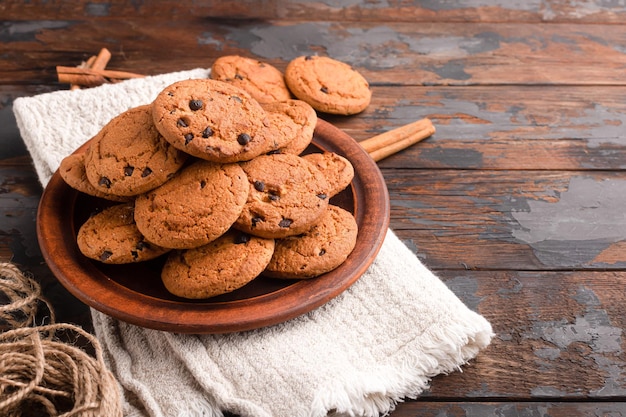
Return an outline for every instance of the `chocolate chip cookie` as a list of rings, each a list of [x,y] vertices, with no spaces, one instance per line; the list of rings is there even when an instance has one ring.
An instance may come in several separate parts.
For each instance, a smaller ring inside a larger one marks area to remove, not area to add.
[[[328,57],[311,55],[296,58],[289,63],[285,71],[285,80],[290,91],[298,98],[309,103],[314,108],[319,111],[332,114],[349,115],[358,113],[366,109],[371,99],[371,92],[368,81],[358,72],[347,64]]]
[[[78,191],[91,196],[106,199],[112,201],[120,202],[131,201],[134,197],[127,197],[104,193],[95,188],[88,179],[85,169],[85,152],[77,152],[79,153],[70,154],[61,161],[59,168],[59,173],[62,179],[72,188]]]
[[[233,226],[239,230],[261,237],[272,238],[280,238],[302,233],[310,229],[325,211],[328,205],[328,184],[325,177],[316,167],[299,156],[291,154],[272,154],[260,156],[241,165],[247,176],[249,184],[249,194],[240,216]]]
[[[150,260],[167,253],[169,249],[161,247],[146,240],[136,226],[134,219],[134,207],[132,203],[125,203],[109,207],[93,215],[81,226],[77,235],[77,244],[82,254],[89,258],[108,264],[125,264]]]
[[[274,240],[257,237],[231,230],[212,242],[194,249],[172,251],[169,256],[162,270],[161,277],[166,289],[174,295],[190,299],[203,299],[231,292],[245,285],[260,275],[271,259],[274,249]]]
[[[175,177],[161,186],[136,198],[135,219],[140,231],[151,241],[165,247],[180,249],[192,248],[207,244],[227,231],[240,215],[248,197],[249,187],[247,176],[238,164],[220,164],[199,160],[180,171]]]
[[[208,79],[191,79],[174,83],[158,94],[152,104],[153,119],[157,128],[167,141],[177,148],[191,155],[210,161],[223,163],[249,160],[272,149],[272,144],[268,134],[269,121],[261,105],[244,90],[226,82]]]
[[[342,156],[333,152],[325,152],[321,153],[313,153],[302,156],[304,159],[314,164],[325,176],[329,185],[329,197],[334,196],[346,188],[350,183],[354,177],[354,168],[348,159]]]
[[[312,278],[333,270],[343,263],[355,247],[358,231],[358,226],[352,214],[338,206],[330,205],[323,216],[311,230],[301,235],[284,238],[276,241],[274,254],[264,273],[265,275],[276,278],[299,279]]]
[[[85,166],[87,177],[93,187],[103,193],[121,196],[134,196],[145,192],[157,187],[165,182],[176,172],[180,169],[187,158],[187,154],[175,148],[163,138],[152,122],[151,105],[142,105],[128,110],[115,117],[100,130],[91,141],[85,156]]]
[[[215,60],[211,68],[210,77],[213,79],[228,82],[247,91],[254,98],[260,103],[268,103],[287,100],[291,98],[291,94],[285,82],[283,73],[275,67],[267,63],[258,60],[237,55],[223,56]]]
[[[317,114],[313,108],[307,103],[301,100],[290,99],[282,102],[267,103],[263,105],[270,119],[272,129],[272,137],[275,142],[274,146],[278,152],[299,155],[306,149],[313,139],[313,135],[317,120]]]

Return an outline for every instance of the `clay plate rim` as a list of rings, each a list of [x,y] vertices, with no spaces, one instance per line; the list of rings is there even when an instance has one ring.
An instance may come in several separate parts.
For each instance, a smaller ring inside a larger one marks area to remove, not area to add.
[[[332,151],[344,156],[354,165],[355,177],[348,190],[353,207],[347,207],[355,216],[359,229],[356,247],[346,261],[335,270],[311,280],[287,281],[266,293],[230,300],[208,299],[203,302],[155,297],[132,289],[120,283],[107,274],[109,266],[87,259],[78,250],[75,239],[78,228],[74,219],[77,199],[80,193],[66,185],[58,172],[54,173],[42,195],[37,214],[37,235],[43,256],[54,275],[66,289],[86,305],[120,320],[143,327],[180,333],[222,333],[250,330],[283,322],[306,313],[324,304],[341,293],[358,280],[371,264],[381,248],[389,223],[389,197],[384,179],[376,164],[356,141],[344,132],[319,118],[314,134],[313,145],[318,151]],[[148,279],[161,279],[157,276]]]

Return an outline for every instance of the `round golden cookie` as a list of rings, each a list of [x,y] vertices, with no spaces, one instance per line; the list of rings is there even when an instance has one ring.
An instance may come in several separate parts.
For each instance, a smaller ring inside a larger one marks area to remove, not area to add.
[[[190,79],[177,82],[167,87],[157,95],[152,105],[153,119],[157,128],[167,141],[177,148],[191,155],[210,161],[224,163],[248,160],[271,150],[272,143],[268,135],[269,121],[261,105],[244,90],[228,83],[209,79]]]
[[[187,154],[175,148],[163,138],[152,122],[151,105],[145,105],[132,108],[118,115],[109,122],[94,136],[85,155],[85,167],[88,180],[98,190],[104,193],[121,196],[135,196],[157,187],[165,182],[176,172],[180,169],[187,158]]]
[[[358,227],[352,214],[338,206],[330,205],[325,214],[311,230],[302,235],[289,237],[276,241],[274,254],[264,273],[265,275],[276,278],[297,279],[312,278],[333,270],[343,263],[355,247],[358,231]]]
[[[238,218],[247,199],[249,187],[246,175],[238,164],[220,164],[199,160],[180,171],[174,178],[157,188],[137,197],[135,204],[135,218],[138,228],[147,239],[164,247],[179,249],[194,248],[208,243],[225,233]]]
[[[125,264],[144,261],[153,259],[168,252],[169,250],[147,241],[137,228],[134,219],[134,208],[132,203],[125,203],[109,207],[90,217],[79,229],[77,236],[77,244],[82,254],[89,258],[108,264]]]
[[[161,274],[162,281],[168,291],[177,296],[192,299],[200,299],[212,297],[230,292],[242,287],[261,274],[271,259],[274,248],[274,240],[251,236],[243,233],[231,230],[209,244],[193,249],[172,251],[166,261]]]
[[[254,59],[236,55],[223,56],[214,61],[211,70],[210,77],[213,79],[228,82],[247,91],[254,98],[260,103],[267,103],[287,100],[291,98],[290,92],[286,85],[282,72],[270,64],[259,61]]]
[[[314,164],[325,176],[329,185],[329,197],[333,197],[347,187],[354,177],[354,168],[350,161],[344,157],[333,152],[323,152],[321,153],[313,153],[302,156],[304,159]]]
[[[327,113],[345,115],[356,114],[366,109],[371,99],[371,92],[368,82],[361,74],[345,63],[324,56],[301,56],[291,61],[285,71],[285,80],[291,92],[299,99],[308,103],[316,110]]]
[[[95,188],[89,181],[86,174],[84,162],[85,158],[85,152],[80,152],[78,153],[70,154],[61,161],[59,168],[59,174],[66,184],[78,191],[88,195],[105,199],[117,202],[122,202],[131,201],[134,197],[127,197],[104,193]]]
[[[325,211],[328,205],[328,184],[323,174],[312,164],[296,155],[290,154],[272,154],[259,156],[253,160],[240,164],[248,177],[249,185],[249,192],[247,201],[240,216],[232,227],[257,236],[269,238],[280,238],[302,233],[310,229]]]
[[[275,102],[262,105],[266,111],[270,120],[272,131],[272,138],[274,138],[276,150],[281,153],[289,153],[297,155],[301,154],[308,146],[312,142],[314,130],[317,122],[317,114],[313,108],[307,103],[301,100],[290,99],[282,102]]]

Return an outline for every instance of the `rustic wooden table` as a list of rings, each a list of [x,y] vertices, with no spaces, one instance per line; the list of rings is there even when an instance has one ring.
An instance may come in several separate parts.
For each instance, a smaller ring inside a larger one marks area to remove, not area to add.
[[[56,65],[75,66],[104,47],[113,52],[108,68],[150,74],[210,66],[218,55],[239,54],[270,62],[281,69],[295,56],[316,53],[330,56],[353,65],[372,83],[372,105],[359,116],[325,118],[359,140],[426,116],[438,127],[435,136],[379,163],[391,194],[391,226],[428,267],[434,270],[465,303],[492,321],[496,335],[491,346],[461,372],[434,378],[430,389],[418,400],[400,404],[392,416],[489,416],[514,415],[589,416],[626,414],[626,214],[626,74],[626,10],[615,2],[556,0],[513,2],[491,0],[450,2],[416,1],[321,2],[245,0],[241,2],[193,1],[129,2],[115,1],[38,2],[4,0],[0,10],[0,261],[9,261],[34,274],[55,306],[59,321],[69,321],[90,328],[88,310],[59,285],[43,261],[36,237],[35,217],[41,189],[13,117],[12,100],[68,87],[56,81]]]

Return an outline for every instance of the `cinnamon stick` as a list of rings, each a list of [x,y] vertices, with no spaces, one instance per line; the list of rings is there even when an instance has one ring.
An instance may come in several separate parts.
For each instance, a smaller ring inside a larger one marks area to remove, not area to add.
[[[110,51],[106,48],[102,48],[99,52],[98,55],[92,56],[85,62],[84,62],[76,68],[84,69],[104,70],[106,67],[111,57]],[[70,82],[70,89],[72,90],[81,89],[81,83],[89,82],[94,83],[101,83],[103,79],[88,77],[78,77],[74,82]],[[67,76],[61,74],[59,81],[63,82],[67,81]]]
[[[435,133],[436,129],[430,120],[425,118],[394,129],[375,136],[360,142],[361,145],[375,161],[379,161],[429,137]]]
[[[108,80],[112,81],[119,80],[144,77],[144,75],[128,72],[102,69],[102,70],[87,68],[79,68],[73,67],[57,66],[57,71],[60,82],[68,82],[66,81],[61,81],[75,78],[94,79],[101,79],[106,81]]]
[[[102,48],[99,53],[95,58],[89,68],[95,70],[104,70],[108,64],[109,61],[111,57],[111,55],[110,51],[106,48]]]

